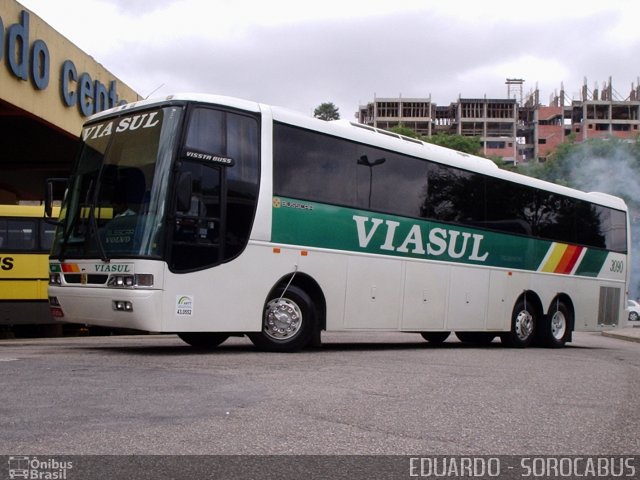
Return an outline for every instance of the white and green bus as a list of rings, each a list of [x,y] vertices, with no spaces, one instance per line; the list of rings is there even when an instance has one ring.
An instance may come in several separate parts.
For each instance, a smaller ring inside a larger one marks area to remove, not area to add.
[[[558,348],[571,340],[573,331],[607,329],[622,322],[628,273],[628,215],[624,201],[604,194],[581,192],[498,169],[491,161],[345,121],[326,122],[255,102],[210,95],[178,95],[159,100],[145,100],[96,114],[82,130],[83,145],[69,179],[50,258],[49,303],[55,317],[68,322],[177,334],[190,345],[213,348],[232,335],[247,335],[261,350],[292,351],[319,344],[322,331],[394,331],[419,333],[429,342],[442,343],[452,331],[464,342],[487,343],[499,337],[506,345],[524,347],[534,343]]]

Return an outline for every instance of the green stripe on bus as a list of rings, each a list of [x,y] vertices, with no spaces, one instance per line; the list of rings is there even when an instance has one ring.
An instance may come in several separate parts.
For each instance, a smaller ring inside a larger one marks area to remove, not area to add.
[[[272,241],[276,243],[414,258],[527,270],[537,270],[553,242],[511,235],[423,220],[389,215],[310,202],[277,197],[273,203]]]
[[[601,270],[608,255],[607,251],[588,249],[585,254],[575,273],[577,275],[582,276],[597,277]]]

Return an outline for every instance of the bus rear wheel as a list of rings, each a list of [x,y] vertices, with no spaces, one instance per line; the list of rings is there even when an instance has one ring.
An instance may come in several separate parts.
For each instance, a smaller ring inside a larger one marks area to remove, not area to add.
[[[569,308],[561,301],[555,301],[551,309],[547,318],[540,327],[539,332],[539,339],[542,346],[553,348],[558,348],[563,347],[566,343],[570,333],[572,318]]]
[[[196,348],[203,349],[211,349],[215,348],[228,339],[229,335],[230,334],[214,332],[182,332],[177,334],[179,338],[188,344]]]
[[[520,348],[528,347],[532,342],[534,338],[537,326],[537,313],[534,306],[531,302],[527,302],[521,298],[516,304],[513,310],[512,317],[511,328],[510,332],[503,333],[500,337],[502,341],[506,346]]]
[[[312,340],[317,319],[317,311],[311,298],[304,290],[292,284],[286,290],[282,287],[275,289],[265,304],[263,314],[262,331],[248,334],[250,339],[260,350],[279,352],[294,352],[305,348]]]

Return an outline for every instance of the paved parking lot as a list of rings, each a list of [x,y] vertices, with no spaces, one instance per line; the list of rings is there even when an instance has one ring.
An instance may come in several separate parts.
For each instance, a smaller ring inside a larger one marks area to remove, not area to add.
[[[322,349],[293,354],[258,353],[247,339],[230,339],[214,352],[197,352],[172,335],[6,340],[0,342],[2,430],[0,453],[57,454],[360,454],[522,454],[640,453],[638,399],[640,395],[640,345],[596,334],[576,334],[574,343],[563,349],[507,349],[496,343],[483,349],[462,345],[452,338],[443,347],[432,347],[414,334],[324,334]]]

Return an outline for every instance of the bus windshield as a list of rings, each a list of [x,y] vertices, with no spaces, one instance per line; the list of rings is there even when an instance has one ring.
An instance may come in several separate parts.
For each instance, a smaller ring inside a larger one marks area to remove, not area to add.
[[[60,227],[56,230],[51,257],[63,260],[67,258],[101,258],[106,261],[113,257],[147,257],[158,258],[162,253],[164,238],[164,224],[169,172],[182,112],[182,107],[172,106],[165,108],[124,114],[84,125],[82,136],[82,147],[64,199],[60,216]]]

